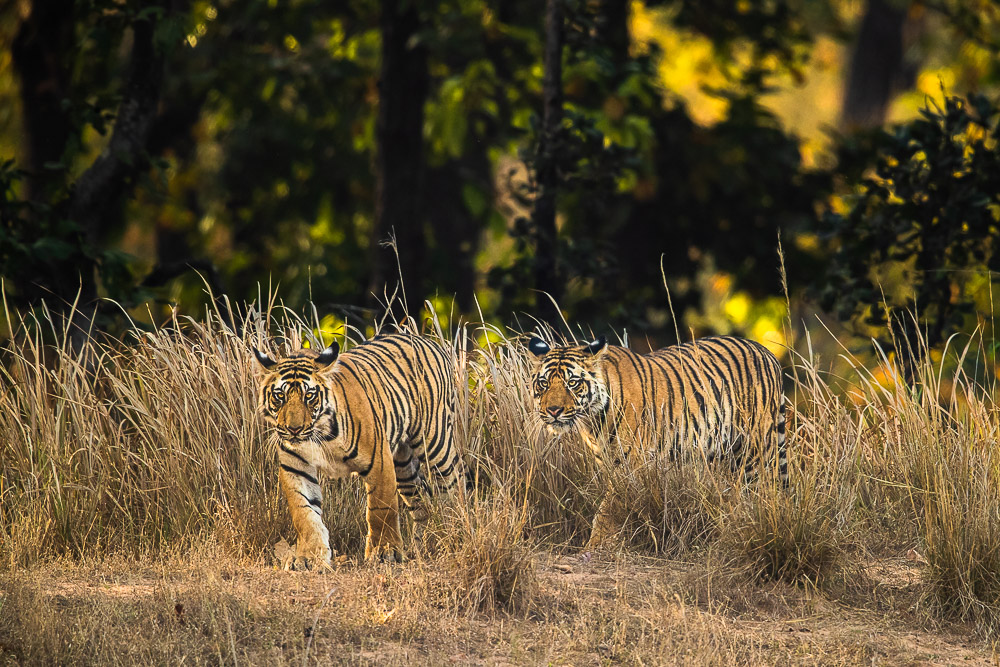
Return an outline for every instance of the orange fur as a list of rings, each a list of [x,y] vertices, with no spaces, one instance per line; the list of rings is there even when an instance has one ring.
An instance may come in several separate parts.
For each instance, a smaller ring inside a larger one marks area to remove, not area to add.
[[[605,457],[602,434],[621,448],[638,441],[650,449],[664,450],[673,457],[698,450],[709,460],[724,459],[751,478],[763,468],[776,470],[782,481],[787,481],[781,366],[775,356],[758,343],[735,337],[712,337],[640,355],[618,346],[608,346],[601,340],[589,344],[551,348],[537,337],[528,344],[537,359],[532,385],[542,420],[554,431],[579,430],[603,466]],[[599,512],[594,527],[603,522]]]
[[[354,473],[364,478],[368,494],[366,556],[402,560],[403,547],[399,524],[399,497],[419,520],[425,517],[420,508],[420,496],[433,490],[424,469],[430,468],[440,487],[449,491],[461,477],[462,465],[453,437],[457,393],[453,355],[432,341],[405,334],[389,334],[366,342],[338,356],[334,345],[318,355],[306,350],[277,362],[257,352],[265,371],[260,387],[260,408],[265,418],[275,426],[279,439],[279,477],[298,537],[294,567],[310,567],[315,563],[330,565],[329,535],[321,517],[321,477],[344,477]]]

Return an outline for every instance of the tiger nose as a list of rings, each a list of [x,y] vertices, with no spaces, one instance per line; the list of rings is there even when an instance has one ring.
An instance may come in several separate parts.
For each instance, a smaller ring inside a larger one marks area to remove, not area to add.
[[[564,410],[560,407],[556,407],[555,406],[546,408],[552,417],[558,417]]]
[[[298,434],[303,430],[303,426],[287,426],[287,431],[293,435],[297,435]]]

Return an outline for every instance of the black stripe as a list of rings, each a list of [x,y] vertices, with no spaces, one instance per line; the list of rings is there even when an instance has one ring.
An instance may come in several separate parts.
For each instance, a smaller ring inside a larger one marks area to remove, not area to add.
[[[284,444],[284,442],[279,442],[279,446],[282,451],[294,457],[306,465],[311,465],[309,461],[299,454],[293,451]]]
[[[316,498],[310,498],[300,491],[297,491],[302,497],[306,499],[309,504],[318,509],[321,509],[321,501]]]
[[[456,462],[453,458],[444,469],[438,466],[435,467],[436,472],[442,477],[446,479],[450,477],[452,474]]]
[[[280,467],[289,473],[297,475],[309,481],[314,484],[318,485],[318,480],[311,475],[305,472],[284,464],[280,463]]]
[[[336,416],[331,415],[329,428],[327,433],[322,436],[324,440],[328,442],[336,439],[339,435],[339,425],[337,421]]]

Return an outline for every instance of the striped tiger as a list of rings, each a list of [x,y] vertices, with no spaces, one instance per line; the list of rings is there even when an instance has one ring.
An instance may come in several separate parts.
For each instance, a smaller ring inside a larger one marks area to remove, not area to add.
[[[321,477],[342,478],[352,474],[363,476],[367,492],[365,557],[402,562],[403,548],[399,522],[399,496],[419,523],[427,517],[420,503],[421,495],[437,489],[451,490],[463,472],[454,437],[457,392],[454,356],[434,342],[409,334],[389,334],[376,337],[338,355],[339,346],[335,343],[318,354],[306,349],[278,362],[255,348],[255,356],[265,371],[259,386],[259,409],[278,434],[279,481],[298,537],[292,569],[310,569],[315,565],[330,567],[329,533],[322,519]],[[421,465],[437,477],[431,485]]]
[[[700,449],[707,460],[726,459],[749,480],[755,477],[759,469],[776,469],[783,484],[788,480],[785,441],[785,418],[781,366],[775,356],[759,343],[736,337],[724,336],[705,338],[639,355],[624,347],[608,346],[605,337],[583,345],[552,347],[537,336],[528,341],[528,350],[537,357],[531,385],[542,421],[555,433],[577,429],[595,453],[599,466],[605,466],[600,434],[607,434],[608,441],[627,448],[633,440],[652,436],[659,446],[666,445],[672,457]],[[599,507],[588,546],[598,546],[612,528]]]

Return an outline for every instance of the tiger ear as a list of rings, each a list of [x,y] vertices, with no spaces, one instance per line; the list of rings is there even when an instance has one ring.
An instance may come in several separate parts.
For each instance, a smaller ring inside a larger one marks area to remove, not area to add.
[[[267,354],[263,353],[255,347],[252,347],[254,354],[259,364],[266,370],[271,370],[277,363],[276,361],[270,358]]]
[[[588,351],[595,356],[600,354],[606,350],[607,346],[607,341],[605,336],[602,336],[585,346]]]
[[[540,357],[544,355],[550,351],[550,346],[541,339],[537,337],[532,337],[528,344],[528,348],[535,356]]]
[[[339,345],[335,340],[317,356],[314,361],[317,370],[323,370],[331,366],[336,360],[339,354]]]

